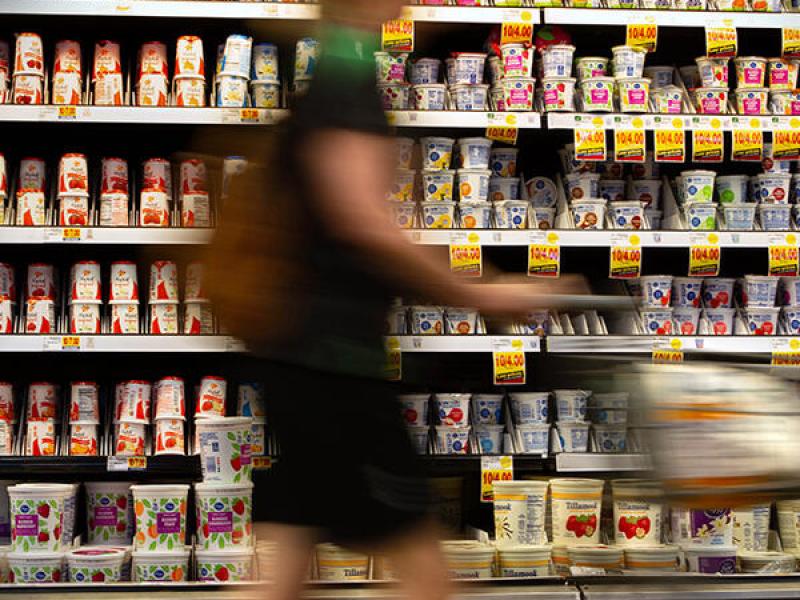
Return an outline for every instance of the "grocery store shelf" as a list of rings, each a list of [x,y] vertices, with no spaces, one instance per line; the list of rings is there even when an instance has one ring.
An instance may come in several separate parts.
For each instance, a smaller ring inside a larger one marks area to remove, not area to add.
[[[604,472],[627,471],[643,471],[652,469],[649,455],[643,454],[616,454],[594,453],[560,453],[555,456],[555,464],[557,472]]]
[[[601,128],[609,129],[620,128],[637,128],[651,131],[665,129],[732,131],[741,128],[746,128],[770,131],[777,129],[786,130],[800,130],[800,118],[789,116],[758,116],[682,114],[678,115],[654,114],[586,113],[573,113],[569,112],[555,113],[546,113],[546,125],[548,129]]]
[[[769,13],[671,10],[631,10],[609,9],[555,8],[544,8],[543,22],[550,24],[581,25],[599,26],[606,25],[651,24],[667,27],[722,27],[779,29],[783,27],[800,27],[800,14],[792,13]]]
[[[584,600],[683,600],[689,598],[693,600],[780,600],[800,597],[800,578],[799,574],[777,575],[750,575],[746,574],[726,575],[701,575],[689,573],[676,573],[662,576],[641,576],[593,577],[590,582],[586,578],[576,577],[570,578],[571,582],[578,585],[582,592]]]
[[[429,336],[393,336],[386,339],[389,346],[398,345],[401,352],[486,352],[522,349],[526,352],[540,352],[540,338],[536,336],[501,336],[479,335],[455,335]]]
[[[197,353],[244,352],[244,345],[237,340],[228,336],[145,335],[82,335],[78,336],[64,335],[0,335],[0,353],[9,352],[130,352],[135,353],[152,352],[177,353],[175,352]]]
[[[687,248],[691,245],[701,243],[697,240],[709,234],[685,231],[652,231],[586,230],[567,229],[547,231],[552,237],[551,243],[556,243],[562,247],[609,247],[617,244],[621,235],[637,235],[640,247],[667,248]],[[797,243],[786,240],[787,233],[757,231],[747,232],[714,231],[715,243],[724,248],[766,248],[770,246]],[[523,247],[533,243],[541,243],[541,230],[470,230],[470,234],[475,234],[478,238],[473,242],[486,246],[514,246]],[[464,230],[426,230],[410,230],[407,234],[413,243],[425,245],[448,245],[452,243],[463,243],[463,241],[454,241],[453,236],[462,234]]]
[[[477,474],[481,472],[481,455],[476,454],[463,456],[445,455],[427,455],[420,457],[429,473],[437,475],[454,475]],[[513,456],[513,464],[515,472],[552,472],[555,465],[553,457],[544,457],[536,455],[522,455],[518,454]]]
[[[276,109],[206,108],[171,107],[97,106],[64,107],[49,105],[7,105],[0,105],[0,121],[16,122],[105,123],[138,124],[196,125],[269,125],[277,123],[288,115],[288,110]],[[194,4],[188,0],[184,0],[186,4]]]
[[[505,22],[522,22],[534,24],[540,23],[540,10],[532,8],[475,7],[463,6],[405,6],[402,12],[402,17],[420,22],[471,23],[499,24]]]
[[[541,129],[541,117],[539,113],[533,112],[506,113],[502,112],[452,111],[410,111],[390,111],[387,115],[390,124],[399,127],[447,127],[470,128],[485,128],[489,126],[515,126],[522,129]]]
[[[610,336],[547,336],[547,351],[551,353],[649,353],[658,348],[668,348],[689,353],[768,353],[790,351],[790,341],[797,338],[773,336],[651,336],[644,335],[624,336]]]
[[[147,456],[145,469],[129,470],[109,469],[108,457],[88,457],[84,456],[64,457],[1,456],[0,461],[0,470],[5,478],[31,480],[40,479],[52,481],[67,480],[87,481],[108,479],[155,480],[159,479],[193,481],[202,479],[199,456]]]
[[[0,244],[29,244],[56,243],[73,244],[77,243],[94,244],[172,245],[192,245],[209,243],[214,229],[199,229],[169,228],[165,229],[128,227],[123,228],[113,227],[91,227],[75,228],[53,227],[0,227]]]

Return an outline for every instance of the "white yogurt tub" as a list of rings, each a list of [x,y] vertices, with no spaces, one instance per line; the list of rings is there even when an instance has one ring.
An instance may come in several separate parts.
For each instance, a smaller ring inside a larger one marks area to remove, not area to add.
[[[528,207],[529,205],[527,201],[511,200],[507,200],[494,203],[496,224],[498,229],[524,229],[527,227],[528,215]]]
[[[737,57],[733,59],[737,77],[737,89],[748,88],[763,88],[765,84],[765,79],[767,62],[765,58],[749,56],[751,57]]]
[[[640,113],[649,111],[648,99],[649,99],[650,80],[646,78],[625,77],[627,78],[618,78],[616,82],[618,93],[621,111],[625,113]]]
[[[442,308],[437,306],[428,306],[416,305],[410,307],[411,327],[411,333],[415,335],[442,335],[444,331],[444,314]]]
[[[800,306],[800,277],[780,277],[781,287],[781,295],[780,293],[781,304],[792,307],[796,307]]]
[[[575,50],[574,46],[567,44],[553,44],[542,49],[542,57],[543,75],[548,78],[555,77],[570,77],[572,73],[573,58]]]
[[[641,78],[643,73],[646,51],[640,48],[621,45],[612,48],[613,57],[612,64],[612,70],[614,78]]]
[[[520,192],[520,179],[517,177],[501,177],[492,175],[489,181],[489,199],[494,202],[506,200],[519,200]]]
[[[441,546],[447,566],[449,579],[483,579],[493,577],[493,570],[495,555],[495,547],[477,542],[442,542]]]
[[[701,87],[695,89],[692,96],[694,100],[695,107],[700,114],[723,114],[727,112],[727,106],[729,93],[728,88],[714,87]]]
[[[588,199],[586,200],[572,200],[570,203],[570,208],[573,214],[573,220],[576,229],[604,229],[605,221],[606,201],[602,199]]]
[[[676,330],[676,334],[681,335],[697,335],[700,312],[700,308],[690,307],[673,307],[673,320]]]
[[[576,74],[579,81],[586,79],[606,76],[608,67],[609,59],[604,57],[582,57],[577,59],[576,64]]]
[[[394,179],[387,199],[392,202],[409,202],[413,201],[414,187],[416,171],[409,169],[397,169],[394,175]]]
[[[453,227],[455,216],[455,202],[441,201],[432,201],[428,202],[421,202],[422,217],[423,227],[427,229],[449,229]]]
[[[625,392],[615,392],[613,393],[600,393],[592,395],[590,407],[592,415],[592,421],[596,424],[625,424],[627,420],[629,394]]]
[[[197,570],[197,581],[227,583],[249,581],[253,580],[252,566],[254,554],[253,549],[243,550],[209,551],[195,550],[195,558]]]
[[[410,63],[410,75],[409,80],[414,85],[429,84],[438,83],[441,61],[437,59],[429,58],[421,58]]]
[[[672,308],[648,308],[640,311],[641,319],[645,334],[652,335],[669,335],[673,334]]]
[[[560,422],[584,422],[587,413],[588,397],[590,393],[586,391],[577,389],[558,389],[553,392],[555,396],[555,402],[557,413],[557,417]]]
[[[742,311],[746,325],[751,335],[760,335],[772,336],[777,334],[779,316],[780,308],[758,308],[748,307]]]
[[[675,307],[699,307],[702,299],[702,281],[695,277],[674,277],[672,287],[672,305]]]
[[[455,85],[450,88],[457,110],[462,111],[485,111],[487,107],[488,92],[489,86],[486,84],[460,84]]]
[[[612,481],[614,534],[616,545],[626,547],[647,547],[658,546],[661,542],[661,528],[665,504],[662,490],[657,481],[632,479],[618,479]]]
[[[472,201],[461,201],[458,206],[458,210],[460,226],[465,229],[486,229],[491,228],[492,205],[489,201],[484,202]]]
[[[781,540],[784,548],[789,549],[800,549],[800,500],[796,499],[790,500],[782,500],[777,502],[778,526]]]
[[[453,193],[455,172],[452,170],[433,170],[422,172],[424,201],[445,201],[449,202],[453,200]]]
[[[22,484],[8,487],[12,540],[12,552],[37,553],[58,553],[63,546],[62,531],[65,515],[65,504],[67,497],[71,495],[73,489],[71,485],[61,484]]]
[[[702,547],[694,546],[682,548],[686,559],[686,567],[689,572],[711,574],[732,574],[736,572],[736,547],[731,545],[726,546],[714,547]]]
[[[557,190],[556,185],[551,179],[544,177],[533,177],[525,183],[526,188],[533,207],[554,208],[557,200]]]
[[[445,316],[446,334],[453,335],[466,335],[475,334],[476,332],[479,315],[477,310],[465,308],[448,307],[445,312]]]
[[[547,454],[549,450],[549,445],[550,425],[543,423],[533,424],[521,424],[517,425],[517,429],[522,446],[521,451],[524,454],[535,454],[540,455]]]
[[[457,143],[458,148],[459,164],[462,169],[470,169],[485,170],[489,168],[491,152],[492,141],[484,137],[460,138]]]
[[[639,547],[626,547],[624,550],[626,569],[633,571],[660,571],[673,572],[678,570],[680,562],[679,555],[679,550],[677,546],[665,545],[663,546]]]
[[[703,298],[704,306],[710,308],[730,308],[732,304],[734,287],[736,280],[732,278],[713,277],[703,279]]]
[[[125,551],[110,549],[86,549],[80,548],[66,554],[70,582],[78,583],[112,583],[121,581],[121,570],[125,555]]]
[[[553,544],[559,546],[590,545],[597,544],[599,537],[599,528],[601,507],[604,482],[602,480],[573,478],[555,478],[550,480],[551,488],[552,522]]]
[[[551,547],[546,545],[540,546],[506,546],[498,548],[498,572],[500,577],[514,578],[544,576],[549,576],[551,572]]]
[[[134,538],[134,549],[155,552],[172,551],[183,547],[186,537],[186,516],[187,500],[189,485],[132,485],[131,490],[133,495],[136,524],[136,534]]]
[[[768,544],[770,517],[770,504],[756,506],[740,507],[732,511],[733,525],[733,542],[740,551],[755,552],[765,552],[768,548]]]
[[[774,114],[781,115],[800,115],[800,92],[796,91],[770,91],[770,108]]]
[[[580,87],[583,109],[585,112],[612,112],[614,109],[614,102],[615,80],[611,77],[600,76],[581,80]]]
[[[685,216],[689,231],[708,231],[716,229],[717,221],[717,207],[716,203],[710,202],[693,202],[685,204]]]
[[[534,49],[523,44],[512,43],[510,44],[504,44],[500,46],[504,76],[507,78],[530,78],[532,73]]]
[[[506,111],[517,112],[533,111],[535,78],[512,78],[506,77],[502,82],[504,93],[504,106]]]
[[[195,483],[197,548],[204,550],[230,550],[248,548],[252,542],[252,481],[241,484],[221,484]]]
[[[494,495],[494,515],[496,543],[498,547],[524,545],[539,545],[547,543],[545,529],[545,511],[548,481],[518,480],[516,481],[495,481],[493,485]]]
[[[643,202],[646,208],[659,208],[661,204],[661,197],[662,181],[659,179],[641,179],[637,180],[632,180],[629,185],[628,199]]]
[[[608,424],[604,425],[593,425],[595,442],[599,452],[604,453],[616,453],[625,452],[627,445],[627,426],[623,424]]]
[[[410,100],[411,84],[395,82],[396,83],[380,83],[376,85],[381,99],[382,106],[384,110],[407,110],[410,105]]]
[[[737,310],[733,308],[704,308],[703,315],[708,322],[710,327],[710,335],[732,335],[734,331],[734,318]]]
[[[346,550],[333,544],[319,544],[316,551],[319,575],[319,581],[352,581],[368,579],[369,556]]]
[[[585,200],[599,198],[599,186],[600,176],[593,173],[571,173],[565,176],[567,194],[568,200]]]
[[[429,412],[430,394],[405,394],[398,396],[398,400],[401,404],[405,421],[408,426],[427,426],[429,423]]]
[[[748,198],[748,184],[749,178],[745,175],[721,175],[716,177],[715,184],[717,200],[722,204],[730,203],[733,204],[739,204],[747,202]]]
[[[756,175],[756,188],[759,194],[755,201],[767,203],[773,203],[788,204],[790,200],[792,176],[789,174],[778,173],[772,174],[765,173]]]
[[[760,204],[758,207],[759,219],[762,229],[766,231],[786,231],[790,229],[791,217],[791,205],[787,204]]]
[[[792,90],[796,88],[798,71],[797,64],[790,60],[780,57],[768,59],[768,73],[767,84],[771,91],[782,90]]]
[[[749,307],[773,307],[775,304],[779,278],[773,276],[745,275],[742,284],[742,298],[744,306]]]
[[[494,85],[499,83],[505,77],[502,59],[498,56],[490,56],[487,61],[487,75],[489,82]]]
[[[126,482],[86,482],[86,491],[87,539],[89,544],[119,544],[126,545],[131,543],[134,528],[133,509],[130,490],[131,484]]]
[[[403,137],[396,137],[394,140],[395,150],[397,161],[397,168],[407,170],[411,169],[412,160],[413,156],[414,142],[413,138]]]
[[[242,417],[217,417],[197,420],[195,426],[203,470],[203,478],[206,483],[242,483],[251,480],[252,474],[251,454],[252,418]]]
[[[589,423],[557,422],[557,430],[559,439],[563,452],[570,453],[583,453],[588,451],[589,439]]]
[[[448,79],[450,84],[480,84],[483,80],[484,68],[487,55],[484,53],[460,53],[453,58],[447,59],[448,73]]]
[[[663,211],[656,209],[650,208],[645,209],[645,214],[647,218],[650,229],[657,230],[661,229],[661,227],[663,216]]]
[[[446,86],[443,84],[434,84],[418,84],[413,86],[413,91],[414,105],[417,110],[430,111],[440,111],[445,110],[445,104]]]
[[[687,65],[681,67],[678,69],[680,77],[685,87],[689,90],[697,88],[702,86],[702,82],[697,65]]]
[[[379,83],[405,82],[406,67],[409,54],[404,52],[374,52],[374,56],[376,67],[376,81]]]
[[[600,179],[598,187],[598,196],[610,202],[618,202],[623,201],[627,198],[625,192],[626,186],[626,181],[619,179]]]
[[[765,572],[771,574],[787,574],[796,572],[796,559],[792,554],[781,552],[743,552],[739,551],[738,556],[742,573],[761,574]]]
[[[417,210],[416,204],[409,202],[404,202],[400,203],[391,203],[390,206],[395,224],[402,229],[410,229],[414,227]]]
[[[470,453],[470,435],[471,427],[436,426],[437,441],[439,452],[446,455],[461,455]]]
[[[516,148],[499,147],[491,149],[490,155],[489,167],[494,176],[503,177],[515,177],[517,174],[517,159],[519,150]]]
[[[683,112],[683,92],[677,86],[669,85],[663,87],[655,88],[651,88],[650,93],[655,108],[655,112],[663,114],[679,114]]]
[[[471,402],[471,394],[451,393],[440,393],[435,396],[437,415],[438,413],[439,424],[454,427],[460,427],[468,425],[470,421],[469,413]]]
[[[739,115],[759,115],[768,114],[769,110],[769,90],[766,88],[740,88],[735,91],[737,111]]]
[[[504,425],[476,425],[474,429],[480,453],[484,455],[502,454],[504,446],[503,441],[503,437]]]
[[[543,97],[545,111],[574,111],[574,95],[576,79],[569,77],[547,77],[542,79]]]
[[[651,88],[661,88],[673,85],[673,80],[674,68],[671,66],[650,66],[644,68],[644,75],[651,80]]]
[[[512,412],[515,421],[518,425],[523,424],[539,424],[546,423],[548,418],[548,406],[549,392],[519,392],[509,394],[509,398]]]
[[[452,138],[438,137],[422,137],[420,141],[422,152],[423,169],[427,170],[448,169],[452,163],[453,147],[455,142]]]
[[[280,98],[281,88],[279,84],[262,81],[254,81],[250,83],[253,106],[257,108],[276,109],[280,108]]]
[[[427,454],[430,435],[430,428],[427,426],[408,426],[408,430],[416,453],[422,455]]]
[[[489,196],[489,184],[491,175],[491,171],[487,169],[475,169],[466,168],[457,170],[457,182],[460,200],[468,202],[482,202],[487,200]]]
[[[600,545],[598,546],[569,546],[567,550],[571,566],[576,567],[582,567],[596,569],[601,569],[607,572],[621,574],[624,562],[623,553],[623,549],[616,547]]]
[[[178,548],[168,552],[157,552],[137,551],[133,552],[133,581],[138,582],[182,582],[188,579],[190,548]]]
[[[672,507],[671,524],[674,539],[683,545],[694,546],[716,546],[727,547],[733,545],[733,526],[730,508],[696,509],[680,508]]]
[[[638,230],[643,228],[644,210],[644,203],[635,200],[631,201],[618,201],[609,203],[609,211],[615,228],[626,230]]]
[[[702,87],[709,88],[713,88],[718,87],[727,88],[729,79],[729,70],[728,66],[729,62],[729,58],[720,58],[703,56],[695,59],[697,64],[698,70],[702,85]]]
[[[64,570],[64,554],[60,553],[46,552],[29,553],[25,552],[11,552],[6,555],[8,560],[10,582],[17,584],[58,583],[67,579]]]

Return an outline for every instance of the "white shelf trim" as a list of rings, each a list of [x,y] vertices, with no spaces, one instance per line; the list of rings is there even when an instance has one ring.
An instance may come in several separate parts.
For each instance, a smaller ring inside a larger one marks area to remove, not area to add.
[[[667,27],[703,27],[707,26],[720,27],[779,29],[783,27],[800,27],[800,13],[770,13],[706,11],[645,10],[560,8],[544,8],[543,22],[551,24],[605,26],[609,25],[652,24]]]
[[[616,336],[547,336],[547,353],[599,353],[632,354],[650,353],[656,348],[670,348],[689,353],[755,353],[768,354],[774,351],[785,351],[790,348],[789,341],[796,338],[777,336]]]
[[[77,228],[81,237],[75,239],[64,234],[65,230],[72,231],[76,228],[56,227],[0,227],[0,244],[124,244],[147,245],[195,245],[209,243],[213,234],[213,229],[190,229],[172,228],[164,229],[129,227],[120,228],[92,227]]]
[[[689,114],[673,115],[666,114],[594,113],[546,112],[546,127],[550,129],[601,128],[608,129],[621,128],[642,128],[649,131],[665,129],[676,129],[691,130],[706,129],[728,131],[741,128],[759,129],[763,131],[800,129],[800,118],[791,116],[773,115],[757,116]]]
[[[243,352],[245,347],[237,340],[228,336],[212,336],[110,335],[88,335],[74,336],[60,334],[56,335],[0,335],[0,353],[8,352],[126,352],[143,353],[147,352],[184,353],[198,353]],[[79,338],[79,348],[64,349],[64,338]]]
[[[393,339],[399,343],[399,349],[405,353],[432,352],[464,353],[471,352],[488,352],[510,349],[512,341],[519,340],[522,344],[522,349],[526,352],[540,352],[540,340],[539,336],[487,335],[475,335],[417,336],[389,336],[387,339],[391,345]]]

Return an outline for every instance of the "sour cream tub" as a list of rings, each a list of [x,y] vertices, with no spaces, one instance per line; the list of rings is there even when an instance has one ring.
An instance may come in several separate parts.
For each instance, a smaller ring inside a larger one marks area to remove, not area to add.
[[[678,570],[679,564],[679,550],[677,546],[666,545],[662,546],[640,547],[626,547],[624,550],[626,569],[633,571],[660,571],[673,572]]]
[[[425,201],[447,201],[449,202],[453,200],[453,187],[455,172],[451,170],[436,170],[434,171],[423,171],[422,175],[424,198]]]
[[[642,48],[621,45],[612,48],[613,57],[612,64],[612,70],[614,78],[642,78],[646,53]]]
[[[523,545],[540,545],[547,542],[547,537],[545,531],[545,519],[546,497],[548,486],[548,481],[536,481],[520,480],[518,481],[497,481],[493,483],[494,495],[494,515],[496,543],[498,547]]]
[[[555,478],[550,480],[551,490],[553,544],[560,546],[590,545],[597,544],[599,537],[599,527],[603,487],[603,480],[570,478]]]
[[[542,79],[543,97],[545,111],[574,111],[574,94],[576,79],[568,77],[548,77]]]
[[[644,202],[635,201],[621,201],[609,203],[609,210],[613,224],[615,229],[632,230],[638,230],[643,228],[644,210]]]
[[[493,577],[493,569],[495,557],[495,547],[475,542],[442,542],[442,550],[447,566],[449,579],[485,579]]]
[[[535,78],[511,78],[507,77],[502,80],[502,84],[504,93],[504,106],[506,111],[515,112],[533,111]]]
[[[570,203],[570,208],[573,214],[573,220],[576,229],[604,229],[605,221],[606,201],[602,199],[591,199],[589,200],[572,200]]]
[[[610,77],[592,77],[594,78],[583,79],[580,84],[580,89],[583,107],[586,112],[612,112],[614,109],[614,103],[615,79]]]
[[[703,56],[695,59],[702,84],[702,87],[710,88],[721,87],[727,88],[729,79],[728,58],[723,58],[707,57]]]
[[[636,113],[648,112],[649,108],[648,100],[649,96],[650,80],[645,78],[631,78],[617,78],[617,87],[621,111],[627,113],[637,112]]]
[[[498,548],[498,572],[500,577],[511,578],[546,576],[551,575],[551,546],[534,546],[526,545],[524,546],[506,546]]]
[[[737,89],[748,88],[763,88],[765,84],[765,79],[767,62],[765,58],[749,56],[751,57],[736,57],[734,60],[737,78]]]
[[[568,44],[554,44],[542,48],[542,56],[543,76],[547,78],[557,77],[556,78],[570,77],[572,73],[572,66],[575,47]]]
[[[452,163],[453,147],[455,142],[452,138],[438,137],[422,137],[420,141],[422,152],[423,169],[428,170],[435,170],[448,169]]]
[[[606,76],[609,59],[604,57],[583,57],[576,60],[576,74],[579,81],[586,79]]]
[[[699,87],[694,90],[693,94],[694,104],[699,114],[723,114],[727,112],[727,105],[729,92],[727,88],[713,87]]]
[[[530,454],[543,455],[548,453],[549,449],[549,442],[550,426],[546,423],[535,424],[517,424],[517,430],[521,444],[521,452],[524,454]]]
[[[769,90],[766,88],[740,88],[735,91],[737,108],[737,112],[741,115],[759,115],[768,114],[769,110]]]
[[[683,547],[683,551],[686,559],[686,567],[689,572],[711,574],[732,574],[736,572],[736,547],[731,545],[716,547]]]
[[[437,84],[421,84],[413,86],[414,107],[418,110],[433,110],[438,111],[445,110],[445,102],[446,86],[443,84]]]
[[[465,229],[487,229],[491,227],[492,204],[489,202],[465,201],[461,201],[458,206],[458,210],[460,226]]]

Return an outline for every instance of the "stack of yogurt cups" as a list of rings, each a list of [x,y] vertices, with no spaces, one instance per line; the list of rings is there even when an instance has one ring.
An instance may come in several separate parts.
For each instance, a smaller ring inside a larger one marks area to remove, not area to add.
[[[191,35],[185,35],[178,38],[176,46],[175,72],[173,83],[173,102],[176,106],[189,107],[204,107],[206,103],[205,63],[203,42],[201,38]]]
[[[116,383],[114,390],[115,404],[113,423],[114,431],[114,456],[146,456],[146,449],[147,429],[150,424],[152,408],[152,385],[149,381],[139,380],[131,380]]]
[[[167,376],[156,382],[153,391],[155,408],[154,413],[154,429],[155,433],[154,448],[154,455],[186,455],[185,444],[185,385],[182,378],[175,376]]]
[[[44,55],[42,38],[37,34],[25,32],[16,35],[15,56],[12,85],[12,103],[28,105],[42,104],[44,100]],[[6,56],[8,53],[5,46]]]
[[[572,77],[573,61],[575,47],[568,44],[552,44],[541,49],[541,61],[537,63],[541,85],[542,102],[545,112],[562,111],[571,112],[575,110],[575,89],[576,79]]]
[[[710,573],[736,573],[737,546],[733,543],[733,517],[731,508],[687,508],[672,506],[670,517],[673,542],[680,546],[685,558],[687,570],[691,572]]]
[[[68,316],[69,320],[69,332],[73,334],[99,334],[101,330],[102,285],[100,264],[95,261],[85,260],[74,263],[70,269],[69,288]]]
[[[0,456],[7,456],[12,455],[14,446],[14,434],[15,426],[18,421],[14,401],[14,388],[13,384],[7,381],[0,381]],[[2,524],[0,524],[0,532],[2,532]]]
[[[184,320],[183,333],[190,335],[213,334],[215,330],[215,321],[211,302],[207,296],[204,283],[205,269],[203,263],[197,262],[187,264],[186,271],[184,301]]]
[[[130,221],[129,207],[130,203],[128,165],[126,160],[115,157],[102,157],[101,162],[101,179],[99,207],[99,226],[112,227],[128,226]]]
[[[137,61],[138,65],[136,89],[136,98],[138,106],[167,106],[169,99],[169,76],[166,45],[161,42],[154,41],[144,43],[140,48]],[[180,38],[178,44],[182,43]]]
[[[433,58],[418,58],[410,61],[408,69],[412,92],[413,107],[417,110],[445,110],[447,106],[447,88],[445,84],[439,83],[441,70],[441,60]]]
[[[16,275],[14,266],[7,263],[0,263],[0,334],[7,334],[11,333],[15,330],[18,301],[15,279]]]
[[[427,393],[421,393],[417,394],[406,394],[398,396],[398,400],[401,406],[402,413],[412,441],[413,446],[418,454],[427,454],[430,437],[430,405],[431,395]]]
[[[111,321],[111,334],[138,334],[140,330],[139,307],[139,291],[137,269],[136,263],[130,261],[113,261],[110,267],[109,301]]]
[[[26,413],[25,456],[55,456],[58,450],[58,427],[62,420],[59,385],[48,382],[31,382],[28,387],[27,394]]]
[[[542,455],[547,454],[549,450],[549,442],[550,426],[548,422],[550,393],[546,392],[514,392],[509,394],[509,402],[517,435],[518,448],[520,453]]]
[[[480,454],[503,454],[504,448],[505,412],[504,408],[505,404],[504,393],[477,393],[472,395],[472,408],[471,412],[474,425],[475,436]]]
[[[161,334],[174,335],[179,333],[179,292],[177,267],[174,261],[163,260],[152,262],[150,272],[149,301],[150,323],[149,333],[156,335]]]
[[[216,85],[215,106],[220,107],[245,107],[250,105],[248,90],[251,72],[252,46],[252,38],[241,34],[231,34],[218,48],[216,68]]]
[[[19,174],[16,193],[16,226],[38,226],[47,225],[47,217],[45,191],[46,173],[46,165],[43,159],[35,157],[28,157],[20,159]]]
[[[461,52],[454,52],[451,57],[445,60],[446,70],[450,96],[456,110],[463,111],[486,111],[488,106],[488,84],[484,84],[484,71],[487,57],[486,53]]]
[[[644,66],[646,51],[642,48],[627,46],[617,46],[612,48],[613,57],[612,62],[612,72],[615,79],[616,93],[621,113],[642,113],[649,112],[649,102],[651,79],[644,77]]]
[[[536,79],[533,77],[534,49],[528,44],[514,43],[500,45],[501,56],[490,59],[489,67],[492,84],[491,93],[492,102],[496,110],[515,112],[530,111],[534,109]]]
[[[83,77],[81,47],[78,41],[70,40],[61,40],[56,43],[55,50],[55,57],[52,76],[52,85],[50,95],[51,103],[55,105],[76,105],[81,104],[83,92]]]
[[[457,141],[458,157],[457,185],[459,192],[459,220],[463,228],[487,228],[491,226],[488,221],[493,213],[496,227],[502,229],[527,229],[528,213],[528,202],[520,200],[520,189],[519,178],[515,176],[516,170],[516,154],[505,149],[497,149],[493,154],[491,141],[485,138],[463,138]]]
[[[596,449],[602,453],[616,453],[625,452],[627,448],[628,404],[629,398],[627,392],[618,392],[614,393],[593,393],[590,397],[588,410],[591,418]]]
[[[281,92],[278,48],[274,43],[260,42],[253,45],[250,89],[252,104],[255,108],[274,109],[281,108]]]
[[[94,104],[100,106],[120,106],[124,104],[125,93],[122,70],[120,43],[103,39],[95,44],[92,74],[91,80]]]
[[[741,315],[747,329],[747,333],[751,335],[759,335],[772,336],[777,335],[780,322],[779,318],[780,310],[776,305],[778,284],[780,278],[775,276],[746,275],[739,281],[739,287],[741,303]]]
[[[200,455],[204,481],[194,485],[197,511],[197,533],[195,553],[198,581],[223,583],[252,580],[253,576],[254,541],[252,534],[252,474],[251,453],[253,417],[225,417],[226,382],[222,378],[206,376],[201,382],[195,414],[196,450]]]
[[[56,312],[56,303],[58,299],[58,291],[55,282],[56,278],[55,269],[52,264],[40,263],[32,263],[28,265],[25,292],[25,318],[24,327],[26,332],[38,334],[55,333],[57,329]]]
[[[251,456],[261,456],[267,454],[266,416],[264,392],[264,387],[261,383],[253,382],[244,382],[239,384],[237,391],[237,416],[252,418]]]
[[[675,180],[677,198],[683,209],[683,213],[687,227],[691,231],[708,231],[717,229],[717,204],[714,200],[715,181],[716,173],[708,170],[690,170],[682,172]]]
[[[405,52],[375,52],[376,82],[383,109],[387,111],[392,110],[408,110],[412,105],[412,99],[411,95],[412,87],[406,80],[406,70],[409,54]],[[420,87],[414,89],[416,104],[416,93],[420,94],[420,110],[444,110],[444,91],[437,92],[435,87],[428,91]]]
[[[437,417],[436,434],[436,446],[438,454],[469,454],[472,450],[470,445],[471,433],[470,418],[471,394],[465,393],[437,393],[434,398]]]
[[[69,456],[97,456],[99,452],[99,427],[100,423],[99,396],[99,387],[96,382],[88,381],[74,381],[70,383],[69,434]]]
[[[590,391],[575,389],[559,389],[554,391],[557,421],[557,430],[561,451],[569,453],[576,453],[587,452],[589,447],[589,429],[590,423],[586,421],[588,400],[591,395]]]
[[[58,193],[57,197],[58,211],[58,226],[85,226],[89,224],[89,180],[87,159],[84,154],[76,153],[69,153],[62,156],[59,162],[58,173]]]
[[[293,84],[293,93],[301,95],[307,91],[314,74],[319,57],[320,49],[318,41],[312,38],[305,37],[299,40],[296,44]]]

